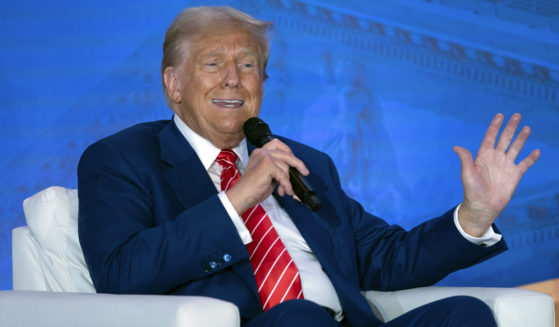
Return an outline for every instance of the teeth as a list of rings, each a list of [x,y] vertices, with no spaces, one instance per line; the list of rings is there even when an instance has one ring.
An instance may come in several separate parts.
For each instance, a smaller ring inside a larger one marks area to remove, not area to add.
[[[239,106],[243,104],[245,102],[241,100],[217,99],[212,99],[212,103],[221,104],[227,106]]]

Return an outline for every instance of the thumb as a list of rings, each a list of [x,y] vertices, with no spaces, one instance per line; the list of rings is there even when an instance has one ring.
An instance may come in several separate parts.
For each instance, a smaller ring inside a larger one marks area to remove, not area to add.
[[[455,146],[454,145],[453,150],[458,156],[461,162],[462,172],[464,174],[469,174],[472,172],[474,164],[472,155],[470,151],[460,146]]]

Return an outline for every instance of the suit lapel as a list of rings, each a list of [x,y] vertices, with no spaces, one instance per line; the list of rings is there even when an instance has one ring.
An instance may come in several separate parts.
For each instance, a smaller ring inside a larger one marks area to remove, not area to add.
[[[280,197],[275,190],[273,196],[281,207],[286,211],[321,264],[326,271],[336,274],[340,274],[338,267],[335,263],[334,248],[332,241],[336,236],[334,230],[335,227],[340,224],[340,219],[336,214],[335,210],[323,195],[326,194],[327,187],[321,178],[315,175],[309,175],[306,178],[313,187],[323,204],[323,208],[317,212],[314,212],[304,204],[296,200],[292,197],[286,196]],[[247,142],[249,156],[255,148],[251,143]],[[300,158],[304,160],[301,154],[295,154]]]
[[[184,207],[188,208],[218,193],[213,183],[199,158],[193,149],[172,121],[160,132],[159,137],[164,175],[167,181]],[[234,270],[245,282],[252,292],[256,301],[259,301],[255,279],[250,263],[247,260],[246,264],[233,265]]]
[[[283,201],[283,207],[296,226],[324,269],[328,272],[337,267],[335,264],[334,247],[332,241],[334,237],[334,230],[327,220],[317,213],[312,211],[304,204],[290,197],[284,197]]]
[[[161,152],[160,158],[165,163],[163,169],[164,175],[168,183],[176,194],[178,198],[185,208],[187,208],[206,199],[211,196],[218,193],[202,163],[193,149],[172,121],[160,132],[159,137]]]

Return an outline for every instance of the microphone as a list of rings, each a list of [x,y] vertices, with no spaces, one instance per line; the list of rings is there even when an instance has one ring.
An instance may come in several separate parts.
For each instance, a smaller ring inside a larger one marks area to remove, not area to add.
[[[290,167],[289,169],[290,179],[294,192],[301,200],[304,203],[313,211],[318,211],[322,206],[322,204],[318,197],[304,177],[294,168]],[[243,127],[244,133],[248,141],[258,147],[262,147],[265,144],[273,139],[269,126],[261,119],[257,117],[252,117],[245,122]]]

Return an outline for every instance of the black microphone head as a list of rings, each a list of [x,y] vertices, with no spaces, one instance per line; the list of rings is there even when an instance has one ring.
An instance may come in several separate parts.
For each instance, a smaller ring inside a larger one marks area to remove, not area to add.
[[[261,119],[257,117],[252,117],[247,120],[244,124],[243,128],[245,136],[246,136],[247,140],[258,147],[262,146],[270,140],[271,140],[271,131],[268,125]]]

